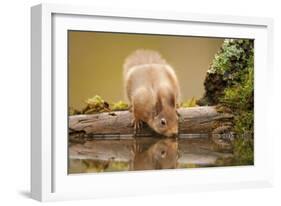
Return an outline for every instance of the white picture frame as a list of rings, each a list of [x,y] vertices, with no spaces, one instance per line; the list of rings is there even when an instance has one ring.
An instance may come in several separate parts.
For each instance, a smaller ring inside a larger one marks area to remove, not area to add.
[[[268,187],[273,185],[273,134],[269,129],[267,108],[272,104],[266,100],[269,95],[268,90],[272,89],[271,79],[273,75],[272,56],[273,46],[273,20],[268,18],[228,16],[165,12],[139,11],[104,8],[97,8],[50,4],[41,4],[31,8],[31,48],[32,52],[31,67],[32,80],[31,89],[32,98],[31,103],[32,112],[31,119],[32,126],[31,133],[31,197],[37,200],[44,201],[107,197],[126,195],[199,191],[207,191],[217,189],[233,189],[253,187]],[[202,36],[245,38],[255,38],[255,166],[204,168],[172,170],[111,173],[79,175],[67,175],[67,72],[66,68],[67,62],[66,50],[67,46],[67,29],[121,32]]]

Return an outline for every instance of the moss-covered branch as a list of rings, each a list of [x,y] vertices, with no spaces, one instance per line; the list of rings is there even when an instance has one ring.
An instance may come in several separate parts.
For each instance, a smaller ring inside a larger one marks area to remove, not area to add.
[[[233,142],[235,156],[237,164],[253,164],[254,159],[253,154],[253,145],[254,137],[253,139],[254,132],[253,128],[254,122],[254,46],[254,40],[232,39],[226,39],[224,42],[220,50],[216,55],[207,73],[204,84],[205,88],[205,95],[196,103],[200,105],[222,105],[231,109],[234,115],[234,126],[232,130],[237,135]]]

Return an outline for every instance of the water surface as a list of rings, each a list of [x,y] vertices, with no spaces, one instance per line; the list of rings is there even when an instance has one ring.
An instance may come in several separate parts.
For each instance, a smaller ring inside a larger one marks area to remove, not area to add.
[[[233,154],[228,152],[218,152],[207,134],[185,134],[176,139],[161,139],[153,137],[139,137],[135,138],[129,136],[121,138],[112,136],[111,138],[104,139],[104,138],[88,140],[82,143],[69,144],[69,174],[78,173],[105,172],[116,171],[147,170],[163,169],[186,168],[203,167],[226,166],[231,165],[233,161]]]

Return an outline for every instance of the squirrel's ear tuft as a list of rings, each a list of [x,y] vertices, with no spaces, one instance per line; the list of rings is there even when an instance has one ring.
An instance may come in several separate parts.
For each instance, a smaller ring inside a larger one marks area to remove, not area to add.
[[[155,107],[156,113],[157,116],[163,109],[163,106],[162,101],[160,96],[162,95],[158,94],[157,96],[156,109]]]
[[[175,108],[176,108],[175,95],[173,93],[171,101],[171,105]]]
[[[174,108],[176,108],[175,96],[174,93],[170,92],[169,96],[167,97],[169,97],[168,101],[169,105],[173,107]]]

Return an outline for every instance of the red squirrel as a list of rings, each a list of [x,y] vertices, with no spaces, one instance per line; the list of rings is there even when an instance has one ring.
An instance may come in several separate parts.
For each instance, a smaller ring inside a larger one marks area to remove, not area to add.
[[[155,132],[168,137],[174,136],[178,134],[178,115],[176,110],[180,100],[180,86],[175,71],[161,56],[158,52],[150,50],[145,50],[141,49],[134,52],[126,58],[123,68],[123,74],[125,89],[131,108],[133,115],[133,123],[135,131],[139,130],[143,122],[147,123]]]

